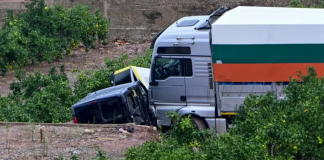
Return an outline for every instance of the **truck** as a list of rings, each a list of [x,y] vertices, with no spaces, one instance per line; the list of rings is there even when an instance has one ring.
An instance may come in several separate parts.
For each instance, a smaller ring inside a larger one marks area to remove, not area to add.
[[[168,126],[172,124],[165,114],[173,110],[184,116],[190,115],[198,128],[215,130],[219,133],[223,133],[233,126],[233,118],[236,114],[237,107],[243,105],[245,98],[251,94],[263,95],[269,92],[274,92],[280,100],[286,96],[283,91],[284,87],[289,84],[289,78],[297,78],[297,70],[305,74],[308,66],[315,67],[319,76],[324,75],[324,53],[324,10],[322,9],[240,6],[230,10],[224,6],[207,16],[190,16],[181,18],[157,35],[152,42],[153,50],[148,92],[149,104],[156,109],[157,125]]]
[[[285,98],[284,87],[289,84],[291,78],[297,78],[297,71],[301,71],[304,75],[307,71],[307,67],[314,66],[319,77],[324,75],[324,54],[320,53],[324,50],[324,9],[270,7],[239,6],[230,10],[224,6],[209,15],[184,17],[176,21],[153,38],[151,45],[153,51],[150,69],[145,71],[149,73],[147,89],[148,105],[142,107],[147,109],[155,124],[164,127],[168,127],[172,124],[166,113],[176,111],[182,117],[190,115],[196,127],[202,129],[210,129],[222,134],[233,126],[233,118],[236,114],[237,108],[244,104],[244,100],[251,94],[262,95],[272,91],[280,99]],[[115,77],[122,72],[114,72]],[[134,83],[134,78],[126,82]],[[125,72],[131,76],[133,72]]]

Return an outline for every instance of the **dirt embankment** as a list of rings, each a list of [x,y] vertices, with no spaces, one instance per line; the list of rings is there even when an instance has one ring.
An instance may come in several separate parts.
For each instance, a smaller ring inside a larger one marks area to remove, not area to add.
[[[79,159],[86,160],[93,158],[97,153],[96,149],[97,147],[106,152],[109,159],[121,159],[125,158],[123,155],[127,148],[144,143],[151,138],[156,139],[158,138],[158,132],[151,127],[141,126],[132,126],[135,128],[133,132],[122,133],[115,128],[93,127],[75,127],[53,126],[43,126],[32,124],[26,125],[0,126],[0,160],[36,160],[40,159],[45,160],[54,160],[62,157],[70,159],[72,154],[76,155]],[[45,141],[41,142],[42,136]]]
[[[89,70],[94,70],[99,69],[105,66],[104,59],[107,58],[115,59],[119,58],[123,54],[128,54],[129,58],[131,59],[135,57],[144,53],[149,47],[151,43],[132,44],[121,42],[116,42],[103,48],[98,48],[90,50],[87,54],[84,49],[80,48],[74,51],[70,57],[69,55],[65,56],[63,60],[57,60],[51,63],[45,62],[34,65],[27,66],[26,69],[27,73],[32,73],[35,69],[43,73],[47,74],[52,66],[58,67],[62,64],[65,64],[66,73],[70,81],[70,86],[72,86],[76,80],[77,75],[72,73],[72,69]],[[11,92],[9,88],[11,82],[15,81],[14,73],[8,73],[5,77],[0,76],[0,96],[7,96]]]

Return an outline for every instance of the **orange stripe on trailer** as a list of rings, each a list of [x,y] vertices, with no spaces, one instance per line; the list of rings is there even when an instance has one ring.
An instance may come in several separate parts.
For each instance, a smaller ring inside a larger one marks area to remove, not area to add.
[[[303,74],[307,74],[307,67],[313,66],[316,70],[318,77],[322,77],[324,74],[324,63],[289,63],[267,64],[219,64],[213,63],[214,71],[214,75],[215,81],[222,82],[289,82],[289,77],[297,78],[297,71],[301,71]]]

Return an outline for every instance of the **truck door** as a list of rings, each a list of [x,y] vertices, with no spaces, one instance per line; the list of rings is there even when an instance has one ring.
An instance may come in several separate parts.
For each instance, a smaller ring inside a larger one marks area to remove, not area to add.
[[[185,71],[187,76],[185,77],[186,95],[187,101],[187,105],[206,105],[210,106],[215,104],[213,97],[214,95],[213,85],[212,68],[211,64],[212,64],[210,57],[185,57]]]
[[[155,75],[153,75],[155,79],[156,85],[151,85],[152,96],[154,100],[154,104],[159,105],[186,105],[186,98],[185,83],[183,73],[184,68],[183,63],[183,56],[161,56],[155,58],[155,69],[153,73]]]

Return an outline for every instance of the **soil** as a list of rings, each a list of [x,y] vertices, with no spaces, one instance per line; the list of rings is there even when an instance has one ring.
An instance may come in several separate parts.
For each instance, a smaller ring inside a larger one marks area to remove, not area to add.
[[[125,158],[124,153],[127,148],[141,144],[152,138],[157,140],[158,136],[158,132],[149,127],[136,126],[133,132],[122,133],[115,128],[93,128],[73,127],[51,126],[42,126],[30,124],[28,125],[4,126],[0,126],[0,160],[15,160],[13,159],[21,160],[54,160],[63,157],[67,159],[71,158],[72,154],[76,155],[79,159],[91,159],[96,156],[97,152],[95,148],[99,147],[103,151],[107,153],[108,158],[116,160]],[[45,141],[41,142],[41,128],[43,131],[43,136],[45,137]]]
[[[32,71],[37,70],[45,74],[49,72],[50,68],[54,66],[58,68],[61,64],[65,64],[66,71],[65,71],[68,77],[70,82],[70,86],[73,87],[73,85],[76,80],[77,74],[73,74],[72,71],[73,69],[88,70],[94,70],[99,69],[105,67],[104,59],[107,58],[115,59],[119,58],[123,54],[128,54],[129,59],[133,58],[144,53],[150,47],[150,43],[132,44],[122,41],[118,41],[106,46],[101,48],[97,48],[93,49],[86,53],[82,47],[73,51],[72,55],[67,55],[61,60],[57,60],[51,63],[45,62],[27,66],[25,69],[28,74],[34,72]],[[5,77],[0,76],[0,96],[7,96],[12,91],[8,88],[10,87],[10,83],[16,81],[16,78],[14,77],[14,73],[8,72]]]

